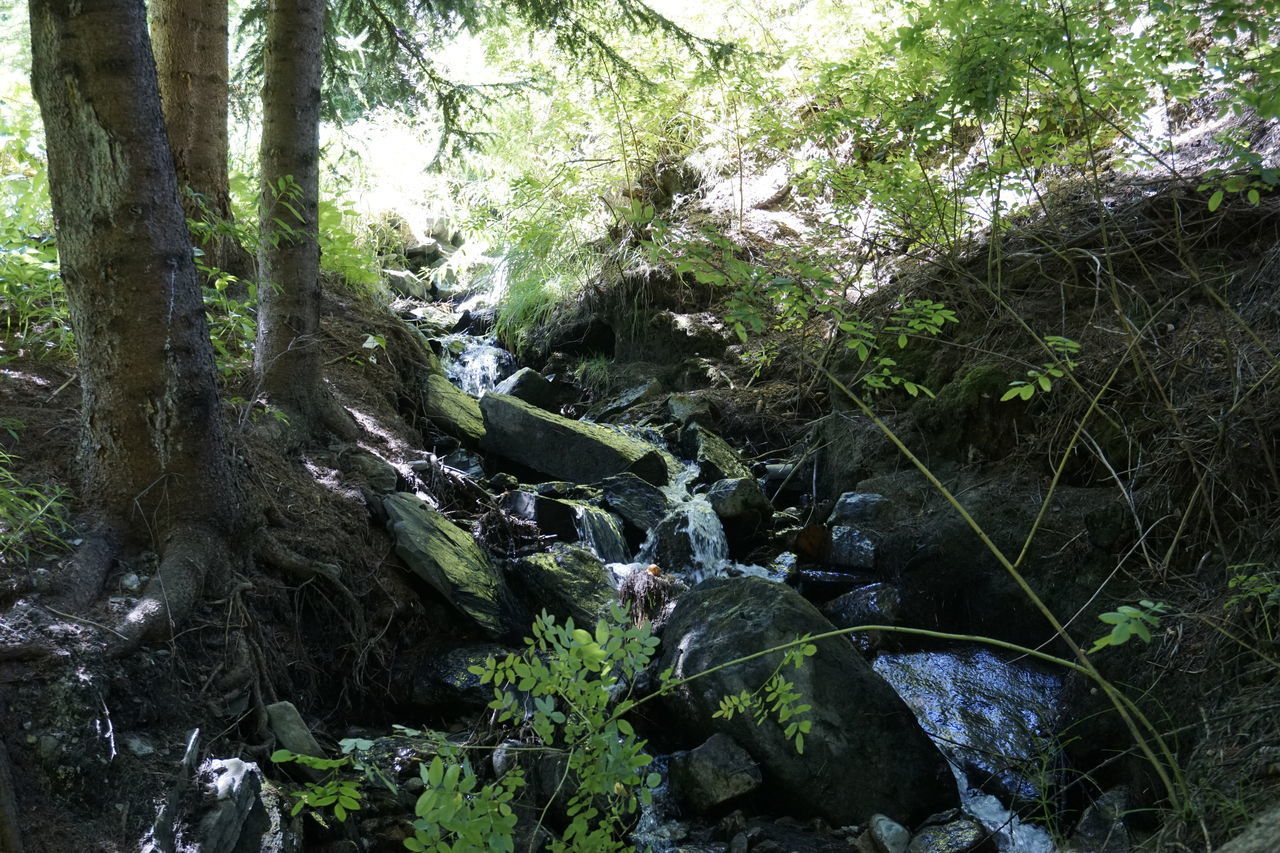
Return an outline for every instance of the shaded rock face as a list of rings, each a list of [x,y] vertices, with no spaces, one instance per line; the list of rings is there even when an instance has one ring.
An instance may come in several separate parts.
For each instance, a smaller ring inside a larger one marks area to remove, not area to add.
[[[544,610],[560,619],[571,618],[580,626],[593,626],[618,600],[601,560],[585,549],[557,543],[549,552],[525,557],[515,562],[509,573],[512,585],[519,590],[533,612]]]
[[[665,700],[677,720],[692,731],[727,733],[753,756],[762,769],[767,793],[797,816],[819,816],[838,826],[862,822],[877,812],[911,826],[933,813],[956,806],[957,794],[949,769],[908,708],[841,637],[818,642],[818,653],[799,669],[787,668],[783,673],[812,708],[806,716],[813,724],[801,756],[773,717],[758,725],[750,714],[716,719],[722,697],[756,690],[773,675],[782,654],[769,655],[693,681]],[[722,663],[832,628],[815,608],[789,587],[756,578],[714,579],[695,587],[680,600],[662,634],[661,668],[672,667],[676,678],[687,677]]]
[[[502,659],[509,651],[506,647],[491,643],[471,643],[441,650],[436,649],[422,656],[412,673],[408,699],[416,706],[444,709],[451,714],[482,711],[493,697],[492,687],[481,684],[480,677],[470,671],[470,666],[483,666],[489,657]]]
[[[409,493],[398,493],[384,498],[383,505],[388,517],[388,526],[394,535],[397,554],[407,567],[438,592],[456,608],[471,618],[486,634],[497,637],[510,627],[523,631],[525,621],[516,613],[517,609],[501,575],[469,533],[455,525],[421,499]]]
[[[762,782],[760,770],[750,755],[725,734],[715,734],[702,745],[690,751],[672,755],[669,766],[669,775],[676,795],[696,811],[705,813],[735,798],[755,790]]]
[[[599,484],[603,491],[604,504],[625,521],[629,541],[636,546],[665,518],[670,509],[670,501],[661,490],[633,473],[625,472],[602,480]]]
[[[480,402],[486,433],[480,444],[483,448],[547,475],[580,483],[592,483],[624,471],[631,471],[655,485],[665,485],[668,480],[667,466],[661,454],[649,445],[598,425],[575,421],[552,414],[513,397],[488,393]]]

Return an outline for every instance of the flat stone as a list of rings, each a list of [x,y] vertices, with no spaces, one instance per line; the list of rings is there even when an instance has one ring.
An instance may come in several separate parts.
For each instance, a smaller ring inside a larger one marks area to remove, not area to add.
[[[752,474],[748,467],[744,464],[735,450],[719,436],[697,423],[691,423],[680,433],[679,446],[684,455],[698,464],[700,472],[695,481],[697,485],[709,484],[724,479],[737,479],[750,478]]]
[[[398,493],[384,498],[383,504],[388,516],[388,525],[394,536],[397,554],[407,567],[435,589],[456,608],[470,617],[490,636],[502,634],[504,614],[510,613],[510,595],[499,572],[490,562],[471,534],[454,524],[419,497],[406,493]]]
[[[326,756],[295,706],[290,701],[279,701],[266,707],[269,725],[280,746],[295,753],[321,758]]]
[[[668,480],[667,466],[661,454],[652,446],[599,425],[567,419],[540,409],[514,397],[490,393],[479,401],[485,430],[480,447],[550,476],[580,483],[593,483],[624,471],[631,471],[654,485],[665,485]]]

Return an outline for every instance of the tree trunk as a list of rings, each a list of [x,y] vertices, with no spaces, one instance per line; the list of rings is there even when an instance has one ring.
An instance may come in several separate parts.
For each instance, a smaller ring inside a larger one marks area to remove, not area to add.
[[[315,434],[323,427],[349,437],[355,429],[322,385],[319,328],[321,292],[319,276],[318,203],[319,123],[325,7],[323,0],[269,0],[263,84],[263,129],[260,154],[262,177],[260,268],[262,279],[255,367],[261,392],[271,404],[281,407],[300,431]]]
[[[202,197],[204,209],[191,197],[182,198],[187,218],[228,223],[233,222],[228,175],[229,144],[228,136],[229,67],[228,50],[228,3],[224,0],[150,0],[151,30],[163,109],[179,185]],[[232,235],[218,233],[203,247],[208,265],[245,279],[254,276],[253,259]]]
[[[80,452],[84,482],[80,498],[97,513],[106,539],[123,545],[150,546],[161,553],[161,566],[123,630],[134,639],[161,634],[184,616],[198,597],[208,566],[224,566],[226,543],[240,524],[241,511],[224,443],[212,348],[164,124],[142,0],[30,0],[34,89],[46,129],[50,186],[62,271],[77,348],[83,397]]]

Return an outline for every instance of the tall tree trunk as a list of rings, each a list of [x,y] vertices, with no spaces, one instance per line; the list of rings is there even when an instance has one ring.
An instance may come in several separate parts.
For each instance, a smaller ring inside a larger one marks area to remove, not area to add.
[[[123,629],[134,639],[163,633],[187,613],[200,594],[207,568],[225,566],[227,542],[240,522],[240,502],[232,480],[223,437],[212,347],[164,124],[142,0],[30,0],[34,88],[46,129],[50,186],[62,270],[77,348],[83,397],[80,452],[84,483],[80,497],[98,513],[105,539],[123,545],[148,545],[161,553],[161,566]],[[106,556],[100,547],[87,553]],[[98,590],[80,590],[88,598]]]
[[[150,0],[151,30],[162,104],[179,184],[202,197],[205,210],[190,196],[183,199],[185,215],[192,220],[211,217],[225,224],[233,221],[228,178],[229,25],[227,0]],[[254,276],[254,261],[236,238],[226,234],[217,234],[204,248],[207,264],[245,279]]]
[[[262,280],[255,366],[261,391],[269,402],[282,408],[301,432],[318,433],[323,427],[349,438],[355,427],[323,388],[318,334],[321,294],[319,275],[318,207],[319,123],[325,7],[323,0],[270,0],[268,7],[263,90],[263,129],[260,154],[263,191],[260,212],[260,268]]]

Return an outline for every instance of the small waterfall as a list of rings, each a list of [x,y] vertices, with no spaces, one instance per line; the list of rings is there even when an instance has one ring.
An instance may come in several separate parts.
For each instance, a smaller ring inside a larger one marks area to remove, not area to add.
[[[491,389],[515,370],[514,357],[506,350],[496,345],[493,339],[464,335],[455,335],[445,339],[447,354],[460,346],[460,350],[456,355],[446,356],[445,370],[450,380],[471,395],[477,396]]]
[[[723,527],[716,513],[704,498],[697,497],[678,506],[658,525],[651,530],[640,552],[640,560],[657,564],[662,569],[682,576],[691,584],[723,573],[728,557],[728,545]]]
[[[580,544],[584,545],[606,563],[621,563],[627,561],[630,556],[621,524],[612,514],[587,505],[579,505],[574,508],[574,520]]]

